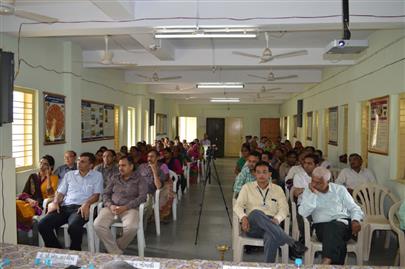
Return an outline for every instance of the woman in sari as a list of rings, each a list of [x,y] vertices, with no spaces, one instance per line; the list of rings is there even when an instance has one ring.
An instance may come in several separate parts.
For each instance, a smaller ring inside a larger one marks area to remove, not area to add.
[[[187,153],[188,157],[192,159],[190,160],[193,162],[190,167],[190,178],[189,180],[190,184],[195,184],[197,183],[198,173],[198,167],[196,161],[200,159],[201,156],[200,151],[200,147],[198,143],[192,142],[190,144],[190,148]]]
[[[17,208],[17,228],[24,231],[28,231],[32,229],[34,215],[42,215],[42,204],[44,199],[53,197],[56,191],[58,184],[58,176],[52,174],[55,162],[53,157],[49,155],[46,155],[41,158],[39,172],[31,174],[28,179],[21,194],[17,196],[16,206]]]

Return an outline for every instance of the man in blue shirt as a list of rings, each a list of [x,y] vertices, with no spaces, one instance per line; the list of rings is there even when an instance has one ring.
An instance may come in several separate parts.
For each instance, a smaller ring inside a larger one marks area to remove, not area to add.
[[[55,235],[54,230],[67,223],[69,225],[68,230],[71,240],[70,250],[81,250],[82,237],[83,233],[83,225],[88,221],[90,210],[90,205],[98,201],[100,195],[103,191],[103,182],[102,173],[92,170],[95,162],[95,158],[94,154],[86,152],[81,154],[78,163],[78,170],[68,172],[59,186],[53,200],[48,206],[48,211],[46,216],[39,222],[38,229],[44,241],[46,247],[59,248],[63,248]]]
[[[318,240],[322,242],[322,264],[344,264],[347,251],[347,241],[353,236],[357,235],[361,228],[360,222],[363,218],[363,213],[360,207],[354,201],[352,197],[344,186],[335,184],[329,182],[331,174],[328,169],[321,167],[316,167],[312,173],[312,180],[305,189],[302,196],[302,200],[298,210],[300,215],[304,217],[312,216],[316,233]]]

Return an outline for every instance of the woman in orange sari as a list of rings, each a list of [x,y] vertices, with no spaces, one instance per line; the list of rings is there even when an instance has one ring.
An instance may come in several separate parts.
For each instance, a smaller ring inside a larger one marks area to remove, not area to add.
[[[49,155],[46,155],[41,158],[39,172],[31,174],[28,179],[21,194],[17,196],[16,206],[17,208],[17,228],[24,231],[28,231],[32,229],[33,222],[32,220],[35,215],[41,215],[42,211],[42,204],[44,199],[53,197],[56,191],[58,184],[58,176],[52,174],[55,162],[53,157]]]

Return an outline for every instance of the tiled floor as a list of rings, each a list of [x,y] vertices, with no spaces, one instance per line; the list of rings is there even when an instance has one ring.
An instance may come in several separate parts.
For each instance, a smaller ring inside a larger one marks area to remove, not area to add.
[[[156,236],[154,224],[149,224],[145,233],[146,243],[145,256],[154,257],[163,257],[187,259],[203,259],[218,260],[220,256],[216,248],[217,245],[224,244],[231,246],[231,228],[220,189],[213,169],[212,174],[212,182],[206,186],[202,211],[198,242],[195,245],[196,230],[202,197],[203,184],[197,185],[192,185],[189,192],[184,195],[178,206],[178,218],[176,222],[172,222],[168,224],[161,224],[161,237]],[[232,216],[232,186],[234,179],[233,170],[236,159],[219,159],[215,161],[218,174],[223,189],[226,202],[231,216]],[[396,240],[391,240],[390,248],[384,250],[384,233],[381,233],[380,237],[375,237],[373,241],[373,245],[369,264],[378,265],[393,265],[396,251]],[[248,255],[244,254],[243,261],[263,261],[264,258],[262,250]],[[125,254],[130,254],[137,255],[136,238],[125,252]],[[34,240],[27,240],[26,235],[20,235],[19,239],[21,243],[28,243]],[[225,254],[225,260],[232,261],[232,249]],[[349,260],[349,264],[355,264],[355,256],[350,255]],[[321,259],[317,258],[314,263],[319,263]],[[84,245],[87,240],[83,239]]]

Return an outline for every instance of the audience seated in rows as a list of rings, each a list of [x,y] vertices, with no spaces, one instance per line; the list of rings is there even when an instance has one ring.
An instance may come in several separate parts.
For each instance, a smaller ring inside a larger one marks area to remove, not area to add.
[[[306,249],[304,245],[290,237],[279,225],[289,214],[288,204],[283,189],[275,184],[271,183],[271,178],[269,170],[269,164],[265,162],[259,162],[255,164],[254,171],[256,181],[246,183],[242,187],[234,207],[234,212],[242,222],[242,229],[249,237],[262,238],[264,239],[265,262],[271,263],[275,263],[276,254],[279,247],[287,243],[290,247],[290,252],[291,256],[298,257],[302,256]]]
[[[322,264],[337,264],[342,265],[344,264],[347,251],[347,241],[353,236],[357,235],[361,228],[360,223],[364,217],[361,209],[354,201],[352,197],[347,190],[343,186],[329,182],[331,175],[330,171],[322,167],[316,167],[312,174],[312,179],[303,193],[302,200],[298,210],[299,214],[305,217],[311,216],[313,221],[317,239],[322,242]]]
[[[53,198],[58,185],[59,178],[52,173],[55,162],[53,157],[49,155],[46,155],[41,158],[40,163],[39,172],[30,174],[24,186],[22,193],[17,196],[16,204],[17,212],[17,229],[24,231],[31,231],[33,224],[33,218],[36,214],[38,216],[42,214],[43,207],[42,209],[43,200],[49,198]]]

